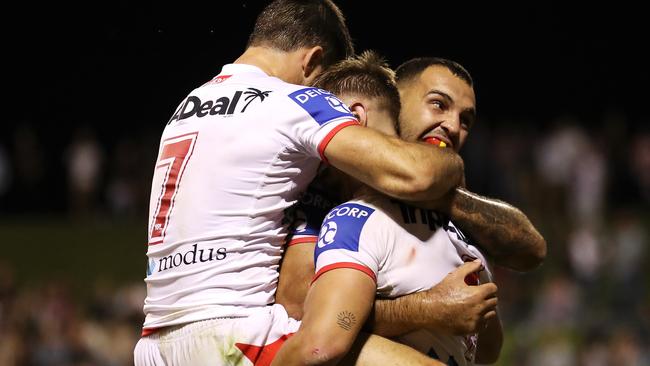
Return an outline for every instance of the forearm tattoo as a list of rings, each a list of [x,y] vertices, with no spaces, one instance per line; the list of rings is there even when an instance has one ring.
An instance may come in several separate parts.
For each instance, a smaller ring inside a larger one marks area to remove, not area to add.
[[[522,214],[513,207],[504,202],[494,199],[489,199],[469,192],[464,190],[459,190],[456,202],[456,212],[459,216],[451,219],[456,223],[473,238],[478,240],[482,246],[495,254],[503,254],[508,253],[517,249],[517,239],[524,237],[522,230]],[[511,245],[499,245],[496,243],[508,243]]]
[[[339,327],[347,331],[348,331],[357,323],[356,316],[352,313],[348,311],[341,311],[337,316],[337,323]]]

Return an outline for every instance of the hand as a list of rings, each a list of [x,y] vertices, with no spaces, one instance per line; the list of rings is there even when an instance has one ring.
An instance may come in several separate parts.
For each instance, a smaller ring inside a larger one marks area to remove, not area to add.
[[[488,283],[476,286],[467,285],[464,279],[468,276],[483,269],[479,259],[474,261],[465,263],[449,274],[438,284],[425,292],[429,301],[431,318],[427,325],[427,329],[444,332],[448,334],[463,335],[477,333],[483,329],[488,320],[496,316],[497,296],[497,286],[493,283]]]

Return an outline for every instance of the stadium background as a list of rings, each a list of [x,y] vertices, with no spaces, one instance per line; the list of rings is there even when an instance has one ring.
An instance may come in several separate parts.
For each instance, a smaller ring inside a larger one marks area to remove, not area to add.
[[[469,189],[511,202],[527,213],[549,242],[549,255],[543,266],[529,275],[497,270],[506,340],[499,365],[650,365],[650,259],[650,131],[647,114],[649,72],[642,12],[625,6],[569,8],[560,3],[458,5],[404,1],[387,3],[340,1],[358,50],[373,48],[386,56],[393,67],[414,56],[433,55],[454,59],[467,67],[475,79],[480,119],[463,150]],[[219,72],[221,65],[238,57],[263,1],[190,2],[171,5],[135,4],[123,0],[98,4],[19,4],[9,15],[17,22],[3,25],[5,116],[0,128],[0,365],[130,365],[132,347],[138,337],[144,293],[146,222],[150,179],[162,127],[185,94]],[[248,130],[252,139],[263,138]]]

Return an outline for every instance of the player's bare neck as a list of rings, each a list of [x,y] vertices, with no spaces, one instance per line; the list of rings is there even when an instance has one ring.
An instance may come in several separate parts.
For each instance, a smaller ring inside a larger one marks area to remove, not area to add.
[[[252,65],[258,67],[270,76],[276,77],[290,83],[296,83],[296,72],[292,69],[291,65],[295,63],[294,58],[296,57],[292,53],[266,47],[257,46],[253,46],[246,49],[244,53],[233,62],[236,63]]]

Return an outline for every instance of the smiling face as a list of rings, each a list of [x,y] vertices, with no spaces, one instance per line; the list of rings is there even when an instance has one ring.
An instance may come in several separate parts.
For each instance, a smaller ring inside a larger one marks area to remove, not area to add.
[[[435,138],[441,141],[458,152],[463,145],[476,118],[476,102],[474,90],[466,81],[455,75],[446,67],[442,65],[428,66],[422,73],[412,79],[398,84],[402,106],[400,116],[401,137],[407,141],[430,141]]]

